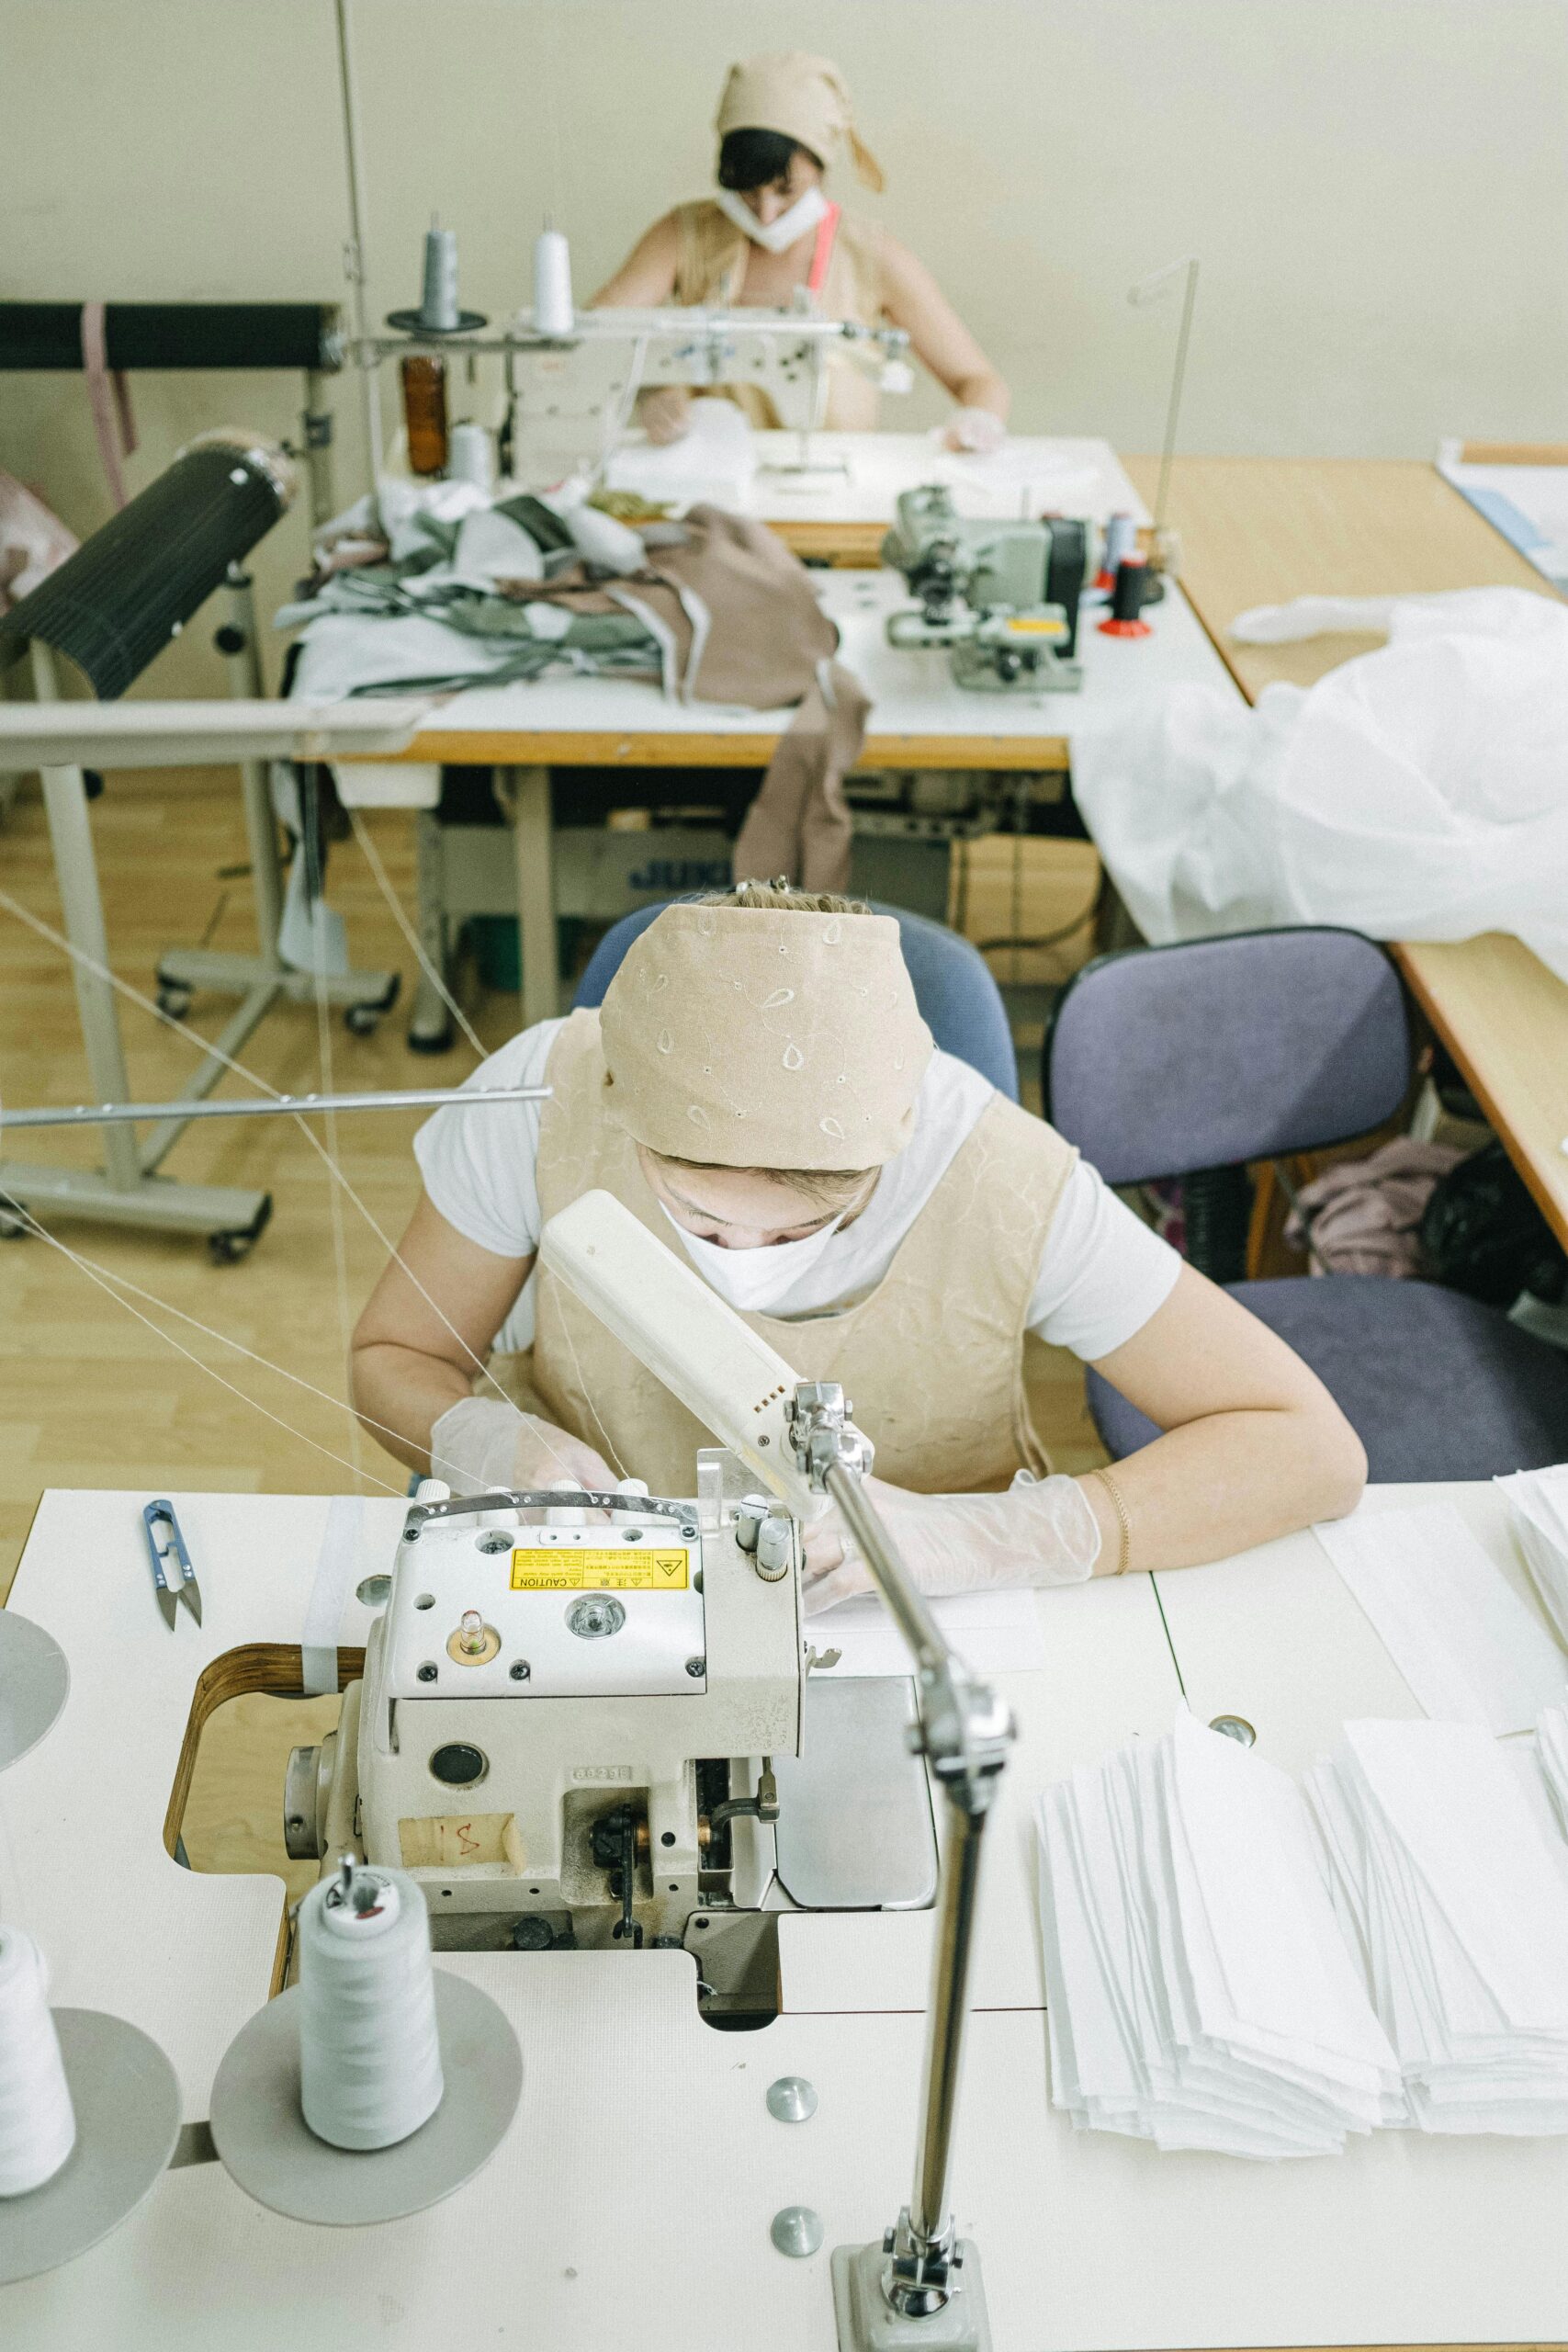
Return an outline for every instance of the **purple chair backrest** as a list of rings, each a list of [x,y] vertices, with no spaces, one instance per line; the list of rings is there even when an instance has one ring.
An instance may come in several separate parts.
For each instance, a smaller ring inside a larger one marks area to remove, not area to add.
[[[1335,927],[1304,927],[1247,933],[1111,956],[1088,965],[1062,993],[1044,1043],[1043,1090],[1047,1117],[1112,1184],[1127,1184],[1315,1148],[1360,1136],[1393,1116],[1406,1094],[1412,1050],[1399,977],[1384,950],[1360,934]]]

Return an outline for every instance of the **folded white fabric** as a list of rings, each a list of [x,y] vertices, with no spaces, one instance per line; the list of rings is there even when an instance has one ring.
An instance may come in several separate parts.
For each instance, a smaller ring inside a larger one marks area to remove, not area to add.
[[[1077,2124],[1151,2139],[1162,2149],[1199,2149],[1264,2159],[1342,2152],[1348,2137],[1400,2115],[1398,2064],[1338,1931],[1303,1796],[1287,1775],[1181,1713],[1169,1737],[1134,1745],[1049,1790],[1041,1801],[1042,1907],[1053,2099]]]
[[[1482,1725],[1498,1736],[1529,1731],[1542,1706],[1568,1692],[1568,1659],[1451,1506],[1429,1505],[1387,1511],[1359,1510],[1348,1520],[1318,1525],[1314,1531],[1380,1636],[1417,1701],[1427,1714]]]
[[[1416,1721],[1348,1723],[1340,1750],[1309,1775],[1309,1792],[1330,1857],[1335,1899],[1348,1937],[1357,1950],[1374,2007],[1398,2054],[1413,2124],[1432,2132],[1555,2133],[1568,2131],[1568,1856],[1518,1769],[1520,1758],[1476,1726]]]
[[[1506,1498],[1512,1531],[1542,1605],[1561,1638],[1568,1645],[1568,1464],[1518,1473],[1495,1480]]]

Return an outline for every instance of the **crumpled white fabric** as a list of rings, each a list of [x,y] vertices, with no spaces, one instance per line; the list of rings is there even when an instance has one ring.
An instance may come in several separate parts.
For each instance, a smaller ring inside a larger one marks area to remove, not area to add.
[[[1565,979],[1568,973],[1568,605],[1524,590],[1488,589],[1365,603],[1386,610],[1388,646],[1340,665],[1310,689],[1270,684],[1252,711],[1207,687],[1184,687],[1130,705],[1121,721],[1075,745],[1075,794],[1122,899],[1146,938],[1160,944],[1275,924],[1339,922],[1382,939],[1461,940],[1491,929],[1515,933]],[[1346,601],[1334,600],[1333,628],[1347,628]],[[1264,608],[1257,619],[1274,621],[1289,608]]]

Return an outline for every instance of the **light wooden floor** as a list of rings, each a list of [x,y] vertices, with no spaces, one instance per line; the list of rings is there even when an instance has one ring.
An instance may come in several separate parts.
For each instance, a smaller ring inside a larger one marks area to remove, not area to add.
[[[363,1490],[402,1489],[401,1469],[355,1431],[350,1417],[141,1301],[141,1311],[201,1361],[189,1362],[39,1238],[0,1243],[0,1597],[8,1587],[41,1491],[48,1487],[128,1488],[145,1498],[179,1487],[242,1492],[352,1492],[356,1443]],[[193,1126],[170,1158],[170,1174],[272,1190],[275,1219],[250,1259],[215,1269],[198,1242],[62,1219],[55,1230],[73,1250],[342,1401],[344,1390],[326,1170],[289,1121]],[[175,944],[251,946],[247,882],[230,873],[246,855],[236,786],[223,771],[114,777],[93,814],[114,968],[150,994],[158,954]],[[284,1870],[278,1836],[282,1754],[293,1739],[320,1736],[319,1713],[256,1698],[224,1708],[207,1726],[187,1816],[187,1846],[197,1867]],[[14,1104],[82,1102],[89,1094],[66,958],[0,909],[0,1098]],[[371,1114],[339,1122],[341,1165],[385,1231],[396,1238],[414,1201],[418,1178],[409,1145],[420,1114]],[[407,1051],[401,1007],[367,1040],[333,1023],[334,1080],[345,1090],[458,1081],[475,1058],[465,1046],[436,1060]],[[1072,1358],[1032,1348],[1029,1377],[1036,1421],[1059,1466],[1072,1471],[1103,1459],[1084,1408],[1081,1375]],[[400,969],[412,993],[412,963],[355,844],[333,847],[328,893],[345,916],[355,963]],[[26,790],[0,831],[0,879],[31,910],[58,925],[59,910],[41,805]],[[304,1007],[273,1014],[241,1057],[271,1084],[294,1091],[319,1083],[315,1012]],[[178,1035],[127,1005],[123,1030],[136,1097],[159,1100],[177,1091],[194,1058]],[[380,1240],[345,1202],[351,1314],[369,1289],[385,1258]],[[407,906],[412,898],[412,824],[390,812],[370,820],[378,849]],[[500,1045],[516,1025],[516,999],[492,994],[469,1010],[488,1046]],[[86,1135],[26,1140],[25,1155],[92,1160]],[[214,1032],[228,1008],[197,1001],[190,1026]],[[240,1394],[220,1387],[201,1364],[220,1372]]]

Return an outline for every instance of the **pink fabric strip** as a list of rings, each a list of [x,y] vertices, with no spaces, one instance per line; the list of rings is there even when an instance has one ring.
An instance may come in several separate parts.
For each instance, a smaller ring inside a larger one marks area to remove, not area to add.
[[[807,283],[810,293],[818,294],[822,290],[830,264],[840,216],[840,207],[836,203],[830,203],[818,226],[812,261]]]
[[[81,322],[81,347],[96,439],[111,500],[118,511],[129,503],[120,464],[120,455],[130,455],[137,446],[128,383],[122,371],[111,375],[107,363],[106,305],[100,301],[83,304]]]

